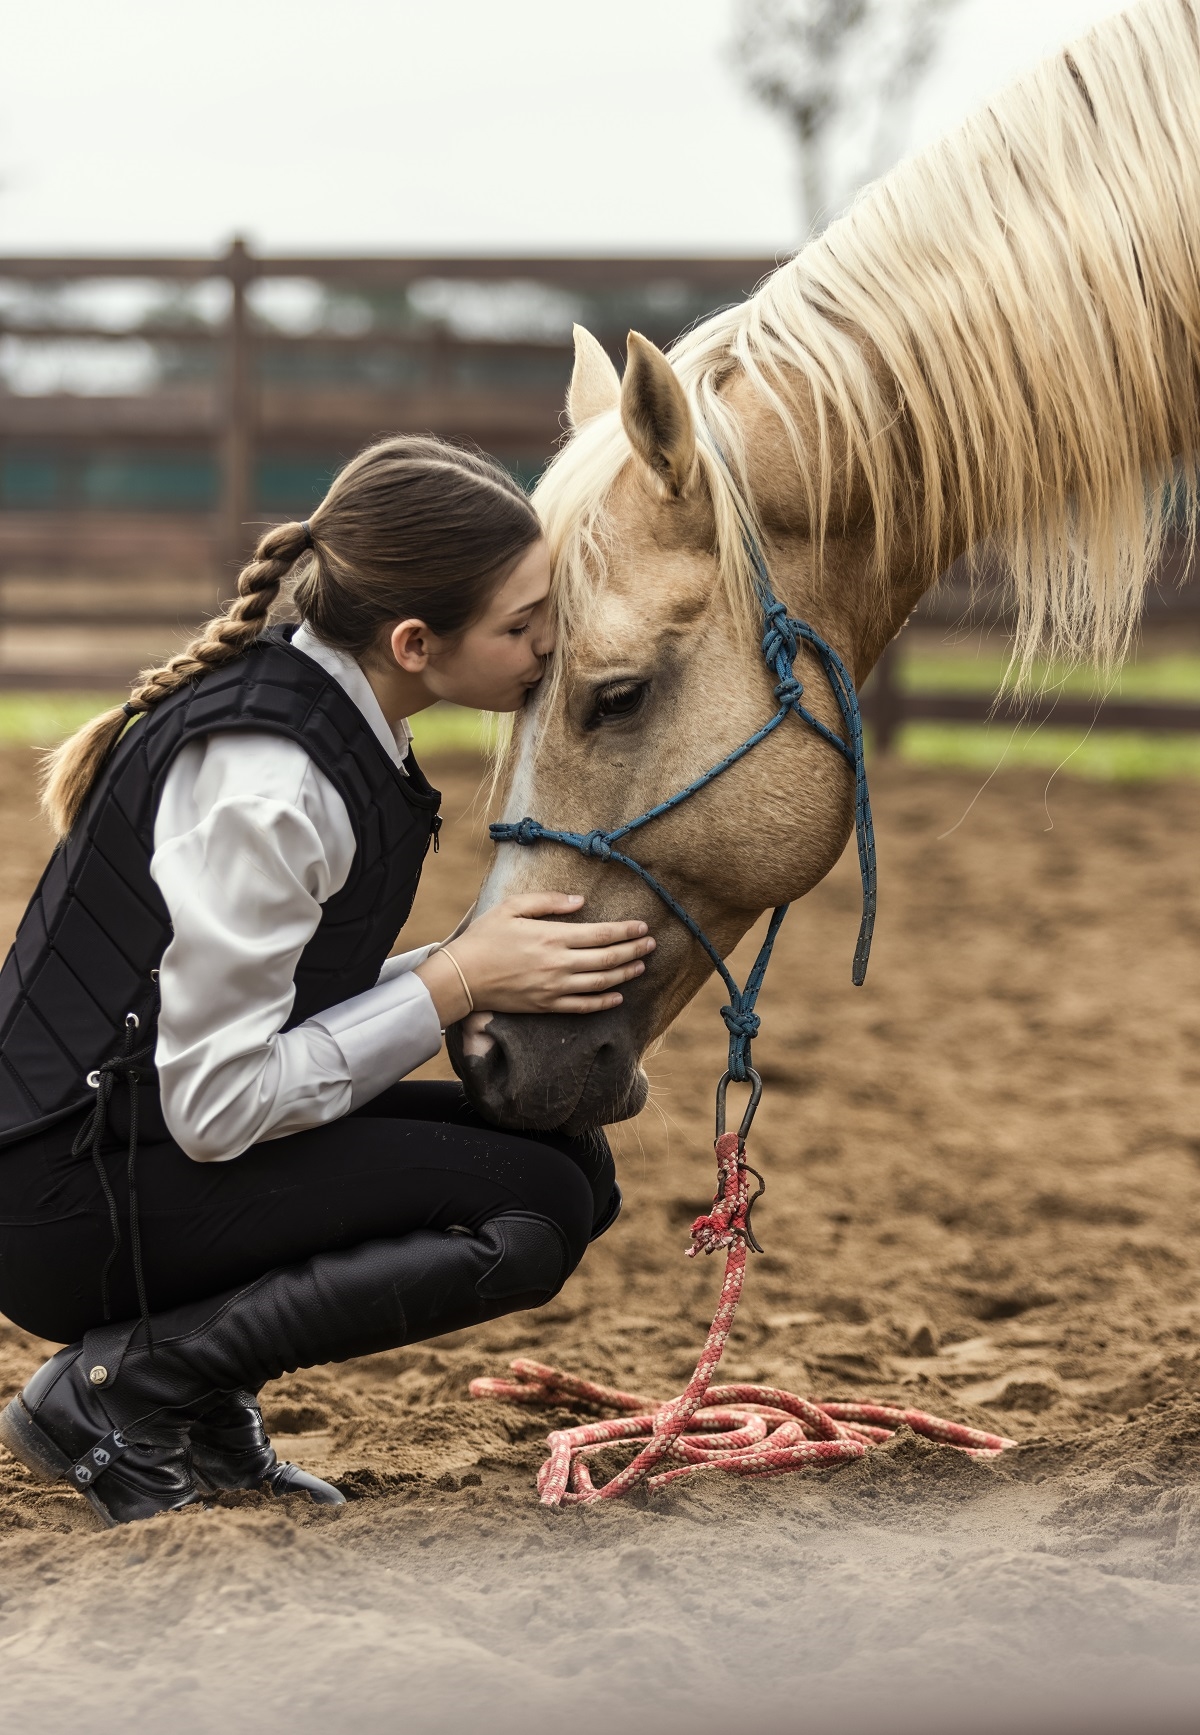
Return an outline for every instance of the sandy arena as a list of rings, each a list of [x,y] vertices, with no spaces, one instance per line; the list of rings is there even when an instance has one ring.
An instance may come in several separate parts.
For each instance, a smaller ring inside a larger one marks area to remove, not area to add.
[[[688,1376],[711,1314],[721,1266],[685,1261],[686,1225],[712,1194],[711,1099],[725,1044],[712,985],[652,1060],[653,1105],[617,1135],[626,1213],[553,1305],[462,1335],[282,1381],[264,1394],[275,1443],[352,1497],[339,1511],[253,1496],[107,1533],[75,1495],[41,1489],[0,1449],[0,1668],[6,1729],[208,1732],[648,1730],[805,1727],[1061,1731],[1194,1728],[1200,1684],[1200,809],[1195,786],[1103,786],[1016,772],[996,776],[959,827],[980,778],[883,766],[874,775],[883,894],[868,987],[849,985],[858,891],[852,858],[791,916],[765,991],[756,1057],[767,1086],[752,1149],[769,1185],[754,1222],[767,1251],[751,1265],[726,1373],[813,1394],[901,1401],[1016,1436],[1022,1446],[1000,1463],[977,1463],[906,1433],[858,1464],[752,1484],[710,1473],[627,1503],[558,1514],[538,1509],[532,1485],[546,1428],[569,1414],[471,1402],[466,1382],[521,1353],[666,1396]],[[445,932],[471,898],[483,858],[473,762],[441,761],[432,770],[446,793],[446,848],[430,864],[410,933]],[[30,754],[10,748],[0,759],[0,918],[6,939],[42,864],[47,839],[33,816]],[[49,1347],[0,1323],[0,1403],[19,1387]]]

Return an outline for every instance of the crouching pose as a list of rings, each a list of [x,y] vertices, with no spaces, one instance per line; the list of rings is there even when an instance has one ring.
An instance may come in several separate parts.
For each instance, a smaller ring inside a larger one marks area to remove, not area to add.
[[[562,923],[582,902],[568,894],[508,899],[446,944],[389,957],[439,826],[438,799],[410,751],[407,717],[438,699],[505,712],[520,707],[550,652],[548,555],[527,497],[497,465],[429,439],[397,438],[368,449],[341,474],[311,520],[269,530],[240,576],[237,599],[178,658],[141,678],[128,703],[89,722],[51,761],[44,801],[61,837],[0,975],[0,1312],[32,1333],[65,1344],[0,1415],[0,1440],[37,1476],[73,1483],[109,1523],[148,1517],[215,1490],[258,1486],[340,1503],[338,1490],[274,1456],[256,1394],[282,1372],[384,1350],[546,1302],[616,1215],[620,1200],[604,1136],[513,1135],[480,1121],[456,1084],[397,1082],[438,1051],[443,1028],[475,1009],[582,1013],[613,1005],[653,944],[641,923]],[[267,626],[268,612],[295,566],[294,625]]]

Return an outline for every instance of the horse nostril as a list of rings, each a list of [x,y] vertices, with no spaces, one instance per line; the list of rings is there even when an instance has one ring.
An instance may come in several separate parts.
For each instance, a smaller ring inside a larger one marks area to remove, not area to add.
[[[495,1038],[488,1033],[488,1028],[492,1021],[493,1014],[489,1012],[472,1012],[462,1022],[462,1051],[464,1055],[479,1059],[486,1059],[496,1045]]]

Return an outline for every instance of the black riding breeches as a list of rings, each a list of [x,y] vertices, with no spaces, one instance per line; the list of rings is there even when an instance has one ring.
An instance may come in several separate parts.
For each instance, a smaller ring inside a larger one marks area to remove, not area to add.
[[[499,1214],[519,1210],[549,1219],[561,1229],[576,1265],[588,1242],[608,1227],[620,1206],[612,1158],[604,1135],[512,1134],[491,1127],[472,1110],[457,1083],[399,1083],[344,1119],[257,1145],[229,1163],[195,1163],[173,1142],[143,1144],[136,1161],[138,1219],[148,1303],[152,1313],[234,1289],[280,1266],[421,1230],[477,1229]],[[39,1337],[71,1343],[102,1322],[101,1275],[114,1245],[110,1211],[90,1155],[70,1155],[77,1127],[69,1122],[0,1150],[0,1313]],[[111,1318],[132,1318],[138,1310],[130,1231],[125,1148],[114,1143],[104,1156],[123,1233],[109,1276]]]

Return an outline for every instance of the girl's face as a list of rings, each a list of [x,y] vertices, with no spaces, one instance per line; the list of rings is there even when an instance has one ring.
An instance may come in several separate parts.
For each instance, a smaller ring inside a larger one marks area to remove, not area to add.
[[[426,655],[421,674],[430,702],[441,700],[476,709],[510,713],[520,708],[530,688],[542,677],[546,659],[553,648],[553,633],[547,606],[552,567],[546,543],[540,539],[529,548],[505,581],[496,589],[486,609],[456,641],[445,640],[425,630]]]

